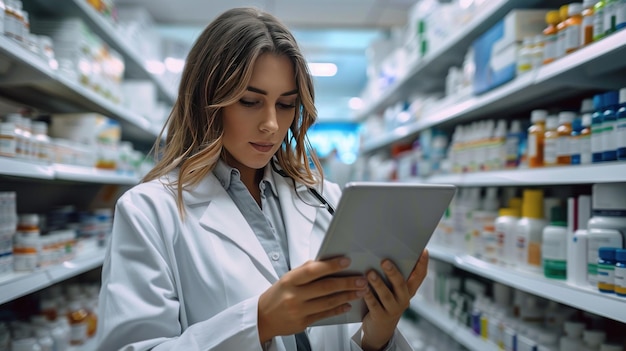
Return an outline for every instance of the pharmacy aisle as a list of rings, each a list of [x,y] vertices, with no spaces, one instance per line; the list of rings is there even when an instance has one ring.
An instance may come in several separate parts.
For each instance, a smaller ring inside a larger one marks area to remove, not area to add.
[[[626,117],[626,30],[626,4],[619,1],[586,1],[582,3],[552,2],[516,4],[512,1],[439,4],[420,0],[408,15],[409,28],[382,60],[370,62],[371,75],[362,99],[371,102],[356,115],[363,120],[364,132],[360,159],[362,180],[455,184],[460,188],[428,246],[432,257],[430,274],[411,307],[469,349],[542,350],[571,350],[573,344],[586,350],[623,350],[626,343],[622,331],[626,320],[622,273],[626,250],[626,201],[626,148],[623,122]],[[475,31],[478,20],[486,24]],[[458,51],[450,58],[451,45]],[[462,15],[466,22],[452,21]]]

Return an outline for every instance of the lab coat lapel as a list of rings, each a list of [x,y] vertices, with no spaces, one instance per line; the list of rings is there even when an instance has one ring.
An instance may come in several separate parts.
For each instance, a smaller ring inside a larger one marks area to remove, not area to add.
[[[282,177],[273,171],[274,183],[276,186],[282,212],[287,235],[290,263],[292,269],[301,265],[306,261],[313,258],[310,244],[312,231],[316,215],[317,208],[306,204],[298,196],[307,200],[311,201],[306,187],[302,185],[297,185],[295,193],[293,189],[293,183],[290,178]]]
[[[279,279],[264,249],[253,231],[235,204],[216,178],[212,174],[198,187],[205,187],[207,206],[199,221],[200,225],[211,233],[221,236],[225,240],[229,240],[235,243],[239,248],[247,253],[256,265],[258,269],[267,279],[272,284]],[[196,188],[194,192],[196,198],[203,189]]]

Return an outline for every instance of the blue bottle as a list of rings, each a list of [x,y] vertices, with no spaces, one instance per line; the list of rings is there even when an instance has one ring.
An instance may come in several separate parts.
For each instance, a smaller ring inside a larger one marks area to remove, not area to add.
[[[603,114],[605,106],[604,103],[604,98],[603,94],[598,94],[593,96],[593,107],[594,111],[592,115],[591,136],[591,141],[592,163],[598,163],[603,161],[602,123],[603,119]]]
[[[622,88],[619,92],[619,100],[620,106],[617,112],[617,122],[616,126],[617,136],[617,154],[618,160],[626,160],[626,88]]]
[[[617,117],[616,113],[619,105],[619,95],[618,91],[609,91],[604,94],[604,101],[605,109],[603,113],[602,128],[602,161],[604,162],[617,160],[617,136],[616,131]]]
[[[572,123],[572,128],[570,148],[571,154],[571,165],[577,165],[581,164],[581,147],[579,138],[581,130],[583,129],[582,122],[582,118],[575,118]]]

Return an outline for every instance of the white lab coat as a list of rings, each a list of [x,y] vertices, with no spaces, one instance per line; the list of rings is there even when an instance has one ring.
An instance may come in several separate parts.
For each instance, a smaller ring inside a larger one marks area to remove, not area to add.
[[[117,201],[113,233],[103,266],[103,278],[99,304],[98,350],[179,350],[183,351],[206,350],[261,350],[257,326],[258,297],[279,279],[264,249],[235,204],[214,175],[210,174],[195,188],[184,192],[183,201],[187,217],[181,222],[173,193],[157,181],[140,184],[127,192]],[[285,221],[291,267],[296,267],[315,257],[331,218],[326,209],[305,204],[294,191],[291,181],[272,171]],[[359,350],[360,324],[308,328],[312,350]],[[296,350],[294,336],[273,338],[271,350]],[[334,206],[339,202],[340,190],[337,185],[326,182],[323,188],[324,197]],[[298,186],[297,193],[310,204],[320,204],[303,186]],[[412,349],[400,333],[396,331],[395,342],[398,350]]]

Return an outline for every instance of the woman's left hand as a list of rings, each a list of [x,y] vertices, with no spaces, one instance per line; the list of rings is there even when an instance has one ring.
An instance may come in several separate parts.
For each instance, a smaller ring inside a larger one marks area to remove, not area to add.
[[[367,273],[370,289],[363,298],[369,310],[362,323],[363,336],[361,346],[364,351],[375,350],[382,350],[389,342],[401,317],[410,304],[410,300],[414,295],[426,276],[429,258],[428,251],[424,250],[406,282],[400,272],[390,260],[384,260],[381,264],[382,269],[391,285],[391,289],[386,285],[381,277],[373,270]],[[371,288],[375,291],[377,298]]]

